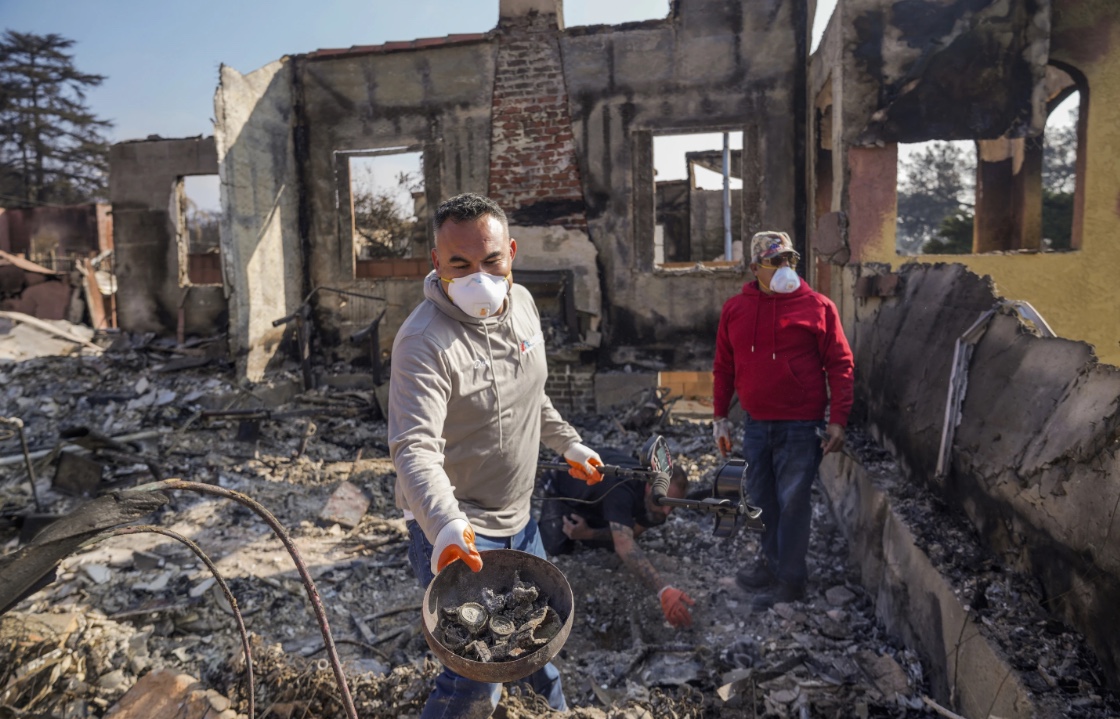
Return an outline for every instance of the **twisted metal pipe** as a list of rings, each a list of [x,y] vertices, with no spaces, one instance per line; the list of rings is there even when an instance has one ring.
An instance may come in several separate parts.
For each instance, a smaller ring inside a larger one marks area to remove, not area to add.
[[[264,506],[242,493],[207,484],[172,478],[136,487],[139,491],[158,491],[176,489],[214,495],[233,500],[251,509],[262,518],[280,539],[293,560],[303,583],[317,620],[334,674],[341,693],[341,701],[349,719],[359,719],[356,710],[337,651],[320,595],[290,535],[277,519]]]
[[[29,481],[36,510],[40,513],[44,512],[36,487],[36,479],[33,464],[24,429],[24,424],[21,418],[15,417],[0,417],[0,424],[15,427],[18,431],[20,437],[22,450],[25,462],[27,468]]]
[[[252,719],[255,715],[255,686],[253,661],[248,634],[235,597],[214,563],[197,544],[188,538],[168,529],[153,525],[141,525],[117,528],[106,533],[104,538],[115,536],[145,533],[155,533],[170,537],[186,545],[207,567],[212,573],[230,605],[237,624],[246,658],[248,690],[248,716]]]

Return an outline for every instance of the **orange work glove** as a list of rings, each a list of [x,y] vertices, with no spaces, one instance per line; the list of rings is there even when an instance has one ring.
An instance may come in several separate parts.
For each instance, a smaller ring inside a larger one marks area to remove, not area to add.
[[[459,559],[463,560],[472,571],[477,572],[481,570],[483,563],[475,544],[475,537],[474,530],[466,519],[454,519],[442,528],[438,535],[434,544],[431,560],[431,569],[433,574],[437,574],[450,563]]]
[[[563,455],[571,468],[569,472],[573,477],[585,481],[589,486],[602,481],[603,475],[595,468],[603,465],[601,458],[595,451],[580,443],[575,443]]]
[[[713,420],[713,437],[719,450],[724,458],[732,452],[731,423],[729,419],[722,417],[718,417]]]
[[[682,591],[670,586],[665,586],[658,593],[665,619],[675,628],[690,627],[692,622],[691,615],[686,605],[691,606],[695,604],[694,600]]]

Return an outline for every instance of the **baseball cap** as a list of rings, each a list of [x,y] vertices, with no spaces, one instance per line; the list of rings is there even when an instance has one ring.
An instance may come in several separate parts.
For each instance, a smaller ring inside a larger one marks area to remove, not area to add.
[[[750,263],[755,263],[779,255],[788,253],[800,258],[799,254],[794,249],[788,233],[776,231],[762,231],[753,235],[751,239]]]

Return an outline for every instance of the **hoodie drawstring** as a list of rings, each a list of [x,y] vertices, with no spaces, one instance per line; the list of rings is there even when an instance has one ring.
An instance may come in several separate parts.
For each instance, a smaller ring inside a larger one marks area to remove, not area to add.
[[[771,301],[772,319],[771,317],[772,339],[772,360],[776,360],[776,302]]]
[[[487,348],[489,356],[489,366],[492,384],[494,388],[498,413],[499,437],[499,452],[501,452],[504,446],[504,439],[502,421],[502,408],[500,390],[496,378],[496,373],[494,365],[494,358],[493,351],[488,329],[488,325],[485,321],[481,323],[486,338]]]

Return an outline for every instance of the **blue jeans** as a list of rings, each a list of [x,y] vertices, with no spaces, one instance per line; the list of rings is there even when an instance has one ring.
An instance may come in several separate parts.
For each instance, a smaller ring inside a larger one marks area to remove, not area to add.
[[[816,431],[824,426],[821,421],[758,421],[747,417],[744,431],[743,450],[747,464],[747,489],[751,502],[762,509],[761,518],[767,527],[762,536],[762,555],[780,583],[803,587],[807,580],[806,557],[809,543],[811,518],[811,486],[817,475],[822,455],[821,440]]]
[[[435,686],[421,714],[421,719],[484,719],[491,716],[501,697],[501,684],[480,682],[463,677],[445,667],[435,681]],[[547,560],[536,523],[531,517],[529,522],[522,531],[512,537],[490,537],[476,533],[476,545],[479,551],[498,549],[516,549]],[[433,548],[416,521],[411,519],[406,523],[410,536],[408,557],[415,575],[425,590],[434,577],[430,567]],[[546,698],[551,708],[564,712],[567,708],[559,672],[550,662],[524,680],[536,692]]]

